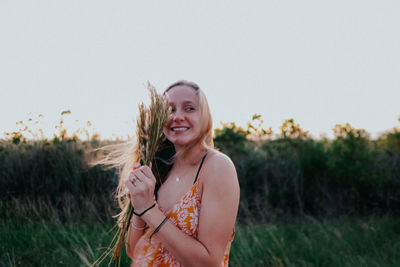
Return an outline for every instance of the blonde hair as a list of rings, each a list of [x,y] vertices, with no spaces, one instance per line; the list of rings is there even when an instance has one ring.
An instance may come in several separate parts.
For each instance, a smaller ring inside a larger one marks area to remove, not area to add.
[[[117,218],[119,224],[120,226],[123,221],[124,216],[128,209],[130,200],[126,195],[126,187],[124,182],[124,178],[129,176],[130,171],[133,169],[133,164],[139,161],[139,157],[138,148],[136,143],[133,139],[122,143],[114,144],[105,146],[95,150],[100,150],[104,152],[105,156],[101,159],[91,163],[91,166],[97,165],[101,165],[107,169],[117,169],[119,178],[118,179],[118,185],[116,189],[113,194],[116,199],[121,210],[117,215],[113,216]]]
[[[126,195],[126,187],[124,182],[124,178],[129,176],[135,162],[139,162],[139,155],[136,140],[133,139],[123,143],[110,145],[100,148],[107,154],[104,158],[93,163],[90,165],[103,165],[108,169],[117,168],[119,175],[119,180],[117,188],[114,193],[114,195],[118,202],[121,212],[114,216],[121,224],[128,209],[130,200]],[[193,89],[198,99],[201,120],[200,125],[200,133],[193,142],[182,149],[181,153],[184,155],[192,148],[200,143],[205,148],[210,149],[214,149],[212,130],[212,119],[210,109],[205,95],[197,84],[185,80],[181,80],[174,83],[167,88],[164,92],[165,96],[172,88],[179,86],[187,86]],[[157,179],[155,193],[165,180],[173,164],[173,159],[177,156],[170,141],[166,140],[159,150],[153,163],[152,170]]]

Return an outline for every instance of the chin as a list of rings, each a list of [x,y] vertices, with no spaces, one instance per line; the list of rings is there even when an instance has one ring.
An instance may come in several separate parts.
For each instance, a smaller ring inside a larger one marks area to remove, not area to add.
[[[168,138],[174,145],[179,146],[185,146],[189,145],[193,142],[194,142],[195,139],[193,138],[183,138],[177,137],[179,138]]]
[[[185,146],[191,143],[183,140],[170,140],[174,145],[181,146]]]

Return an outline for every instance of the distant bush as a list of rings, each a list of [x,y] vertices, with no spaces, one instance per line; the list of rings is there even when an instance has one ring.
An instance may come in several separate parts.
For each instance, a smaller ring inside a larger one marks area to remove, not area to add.
[[[273,139],[271,133],[259,135],[268,131],[251,127],[245,130],[232,123],[223,125],[222,129],[216,129],[215,143],[217,147],[231,157],[236,166],[241,187],[241,216],[251,215],[271,219],[278,217],[282,218],[300,215],[310,215],[318,217],[348,215],[367,215],[371,213],[388,213],[399,214],[400,210],[400,133],[396,128],[391,132],[382,136],[377,140],[370,140],[365,130],[352,128],[349,124],[334,126],[335,139],[331,140],[325,139],[317,140],[313,139],[295,123],[293,119],[285,121],[281,127],[281,132]]]
[[[0,145],[0,199],[3,203],[19,203],[20,207],[8,207],[16,210],[27,204],[35,206],[50,206],[62,211],[69,210],[75,207],[76,216],[79,212],[85,218],[87,214],[103,214],[110,209],[113,202],[111,194],[117,183],[117,179],[115,170],[104,171],[98,166],[90,168],[87,162],[87,149],[91,149],[90,143],[83,143],[79,140],[69,139],[60,140],[55,138],[50,141],[45,140],[39,141],[26,141],[18,144],[3,141]],[[92,210],[84,210],[84,203],[90,203]]]
[[[214,143],[218,149],[230,156],[236,167],[241,187],[241,204],[239,212],[239,219],[249,216],[269,220],[308,215],[319,217],[349,215],[368,215],[372,213],[383,213],[400,214],[400,130],[396,128],[382,135],[376,140],[371,140],[365,130],[352,128],[349,124],[334,126],[335,139],[331,140],[325,138],[318,140],[314,139],[290,118],[282,124],[279,134],[273,136],[271,129],[266,130],[261,127],[261,116],[255,116],[246,129],[237,126],[233,123],[225,124],[215,131]],[[100,217],[109,217],[118,211],[112,193],[116,187],[118,174],[116,170],[105,170],[99,167],[90,167],[88,162],[93,155],[93,149],[109,143],[99,140],[96,134],[86,141],[82,141],[74,135],[69,137],[61,126],[60,134],[51,139],[30,140],[15,132],[6,140],[0,141],[0,216],[23,216],[30,212],[35,216],[49,216],[56,212],[61,218],[66,214],[73,213],[77,219],[93,216]]]

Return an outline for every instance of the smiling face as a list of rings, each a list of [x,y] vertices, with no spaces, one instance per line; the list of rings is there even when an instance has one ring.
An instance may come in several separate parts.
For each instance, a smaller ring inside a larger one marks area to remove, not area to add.
[[[166,95],[171,109],[171,115],[166,127],[164,129],[164,133],[168,140],[172,142],[175,146],[177,148],[189,145],[197,140],[200,134],[200,114],[199,99],[194,89],[186,85],[180,85],[174,87],[167,91]]]

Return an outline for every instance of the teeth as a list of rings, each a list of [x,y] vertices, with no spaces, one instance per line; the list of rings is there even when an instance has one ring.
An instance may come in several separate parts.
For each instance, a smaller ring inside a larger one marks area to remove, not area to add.
[[[185,127],[181,127],[179,128],[172,128],[173,131],[183,131],[189,129]]]

